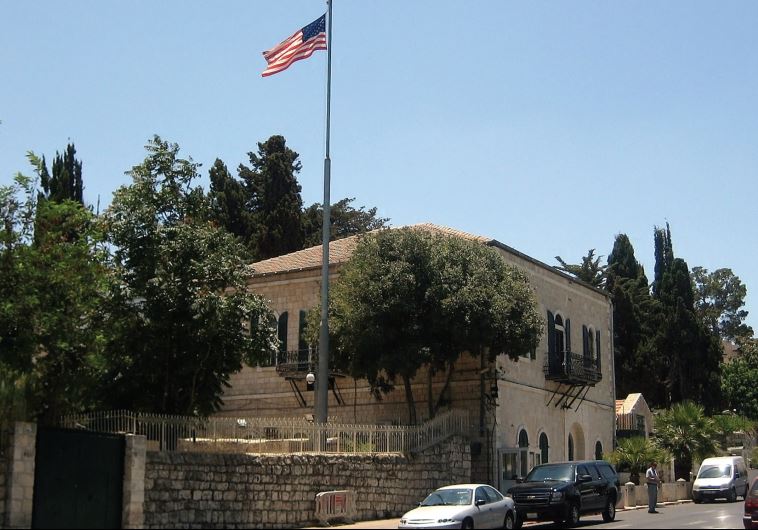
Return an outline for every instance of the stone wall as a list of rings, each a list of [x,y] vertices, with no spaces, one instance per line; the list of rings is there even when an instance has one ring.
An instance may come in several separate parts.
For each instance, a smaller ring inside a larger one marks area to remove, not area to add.
[[[145,465],[144,528],[285,528],[315,524],[315,497],[318,492],[334,490],[352,490],[356,492],[357,520],[396,517],[412,508],[432,490],[443,485],[468,482],[471,472],[471,459],[468,441],[461,437],[455,437],[415,455],[384,454],[372,455],[321,455],[311,454],[277,455],[174,453],[147,452]]]
[[[4,508],[0,522],[4,528],[31,528],[33,501],[37,424],[20,422],[16,422],[9,433],[4,433],[5,443],[4,457],[0,457],[0,468],[4,468],[4,477],[2,481],[4,485]]]
[[[10,442],[10,430],[4,426],[0,424],[0,527],[4,527],[6,512],[7,481],[10,458],[9,456],[11,451]]]

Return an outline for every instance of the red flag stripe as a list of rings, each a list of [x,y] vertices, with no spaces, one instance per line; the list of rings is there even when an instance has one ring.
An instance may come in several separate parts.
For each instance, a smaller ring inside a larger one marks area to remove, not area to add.
[[[273,49],[269,52],[264,52],[264,57],[268,62],[270,56],[271,58],[266,69],[261,75],[265,77],[283,71],[296,61],[310,57],[316,50],[327,50],[326,36],[322,33],[304,43],[300,42],[291,42],[296,36],[298,41],[302,40],[302,32],[299,33],[275,48],[279,51],[275,56]],[[283,48],[284,43],[289,43],[289,46]]]

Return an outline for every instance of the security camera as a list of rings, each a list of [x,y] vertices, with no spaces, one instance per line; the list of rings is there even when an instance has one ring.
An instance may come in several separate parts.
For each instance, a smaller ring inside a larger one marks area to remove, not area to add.
[[[312,373],[308,373],[305,378],[307,384],[311,385],[315,383],[316,378],[314,374]]]

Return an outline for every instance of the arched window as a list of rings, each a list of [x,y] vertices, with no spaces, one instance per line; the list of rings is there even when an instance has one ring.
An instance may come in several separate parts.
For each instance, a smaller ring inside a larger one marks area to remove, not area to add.
[[[539,440],[539,444],[541,456],[541,463],[546,463],[550,460],[548,458],[549,456],[548,451],[549,453],[548,437],[544,432],[540,434]]]
[[[573,461],[574,459],[574,442],[572,434],[569,434],[568,439],[568,461]]]
[[[603,452],[602,443],[599,441],[597,441],[595,447],[595,459],[597,460],[601,460],[603,456]]]
[[[520,459],[520,476],[526,476],[529,470],[528,467],[528,450],[529,444],[528,435],[525,429],[522,429],[519,433],[518,439]]]

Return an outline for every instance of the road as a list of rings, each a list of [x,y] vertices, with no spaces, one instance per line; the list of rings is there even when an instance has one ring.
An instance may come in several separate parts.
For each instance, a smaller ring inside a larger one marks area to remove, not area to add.
[[[640,528],[662,529],[667,528],[686,529],[709,528],[742,528],[743,501],[740,497],[736,503],[728,503],[723,501],[701,504],[687,503],[667,505],[658,507],[659,514],[649,514],[645,506],[635,510],[618,511],[615,522],[609,523],[603,523],[601,516],[586,516],[581,519],[579,525],[575,528],[583,528],[588,530],[612,528],[617,529]],[[397,528],[400,519],[386,519],[375,521],[364,521],[346,525],[334,525],[333,528],[346,529],[370,529]],[[537,530],[549,530],[564,527],[551,523],[527,523],[523,528]]]
[[[646,506],[638,509],[617,511],[615,522],[603,523],[601,516],[584,516],[577,527],[589,530],[611,528],[615,529],[642,528],[660,529],[667,528],[685,529],[708,528],[743,528],[742,517],[744,509],[744,500],[738,496],[738,502],[731,503],[721,500],[710,503],[696,504],[689,502],[658,506],[659,514],[648,514]],[[398,528],[399,518],[358,522],[348,525],[333,524],[333,528],[346,529],[375,529]],[[530,530],[549,530],[562,527],[551,523],[528,523],[523,526]],[[749,472],[750,482],[758,475],[758,470],[752,468]]]

